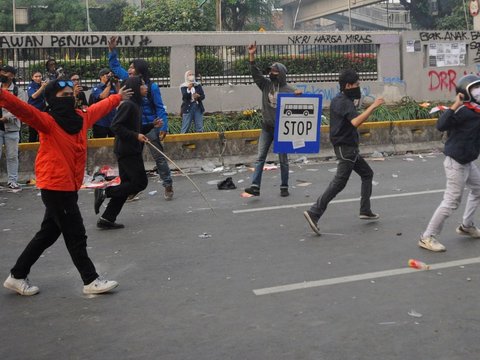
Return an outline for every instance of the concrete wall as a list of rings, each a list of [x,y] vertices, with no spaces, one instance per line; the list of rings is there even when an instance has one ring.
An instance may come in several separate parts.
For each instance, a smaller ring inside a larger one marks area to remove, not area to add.
[[[479,74],[480,68],[480,32],[476,31],[407,31],[401,33],[402,58],[402,79],[406,86],[406,94],[419,101],[426,100],[433,100],[437,101],[452,100],[455,94],[455,85],[458,79],[469,73]],[[433,46],[437,49],[445,44],[449,47],[445,50],[452,53],[445,56],[443,62],[439,62],[439,57],[434,57],[429,49]],[[465,51],[464,65],[456,63],[458,58],[456,51]],[[408,42],[415,42],[413,52],[407,52]],[[451,44],[458,44],[458,49],[450,49]]]
[[[72,48],[104,48],[107,52],[107,41],[110,36],[117,35],[122,39],[120,47],[153,47],[166,46],[170,47],[170,88],[162,88],[162,95],[168,111],[175,113],[179,111],[181,100],[179,86],[184,80],[184,72],[195,67],[195,46],[245,46],[256,41],[257,45],[306,45],[376,44],[378,48],[378,81],[366,81],[362,83],[363,94],[369,97],[384,96],[388,102],[395,102],[405,95],[405,84],[402,80],[400,61],[400,35],[396,32],[341,32],[329,33],[307,32],[257,32],[223,33],[212,32],[204,33],[193,32],[185,33],[73,33],[67,35],[63,33],[36,33],[32,34],[20,33],[0,33],[0,55],[2,50],[29,48],[49,48],[53,47]],[[251,108],[261,108],[261,99],[259,91],[255,85],[223,85],[221,86],[205,86],[206,97],[205,106],[208,112],[238,111]],[[337,82],[301,82],[294,84],[305,93],[322,93],[324,97],[324,106],[328,106],[331,99],[338,91]],[[11,63],[15,66],[23,65]]]
[[[184,72],[195,67],[195,46],[244,46],[255,41],[260,45],[305,45],[376,44],[378,48],[378,81],[363,81],[361,85],[364,96],[372,98],[382,96],[389,102],[396,102],[404,96],[410,96],[416,100],[443,101],[452,99],[456,80],[467,73],[480,73],[480,31],[422,31],[388,32],[327,32],[291,32],[250,32],[232,33],[212,32],[200,33],[196,32],[180,33],[75,33],[67,35],[63,33],[0,33],[0,54],[4,50],[27,48],[49,48],[53,47],[74,48],[106,48],[108,38],[113,35],[119,35],[122,40],[121,47],[150,47],[169,46],[171,51],[170,72],[171,84],[169,88],[162,88],[162,93],[169,112],[178,112],[181,100],[178,86],[184,81]],[[205,107],[209,112],[234,111],[261,107],[259,92],[255,85],[205,86],[206,96]],[[432,65],[429,48],[432,45],[453,44],[466,51],[464,64],[455,64],[455,56],[446,57],[445,62]],[[306,93],[322,93],[324,97],[324,106],[328,106],[331,99],[338,91],[337,82],[299,82],[294,85]]]

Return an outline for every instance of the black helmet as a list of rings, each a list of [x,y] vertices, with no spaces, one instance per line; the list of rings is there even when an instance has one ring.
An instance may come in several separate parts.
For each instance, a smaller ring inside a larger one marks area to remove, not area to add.
[[[464,95],[464,100],[465,102],[474,101],[474,100],[471,95],[471,88],[473,85],[480,84],[480,77],[476,75],[470,74],[466,75],[459,79],[456,86],[456,92]]]

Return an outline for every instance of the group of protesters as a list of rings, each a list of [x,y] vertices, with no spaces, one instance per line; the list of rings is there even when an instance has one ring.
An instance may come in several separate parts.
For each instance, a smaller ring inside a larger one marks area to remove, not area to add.
[[[41,196],[46,208],[41,227],[20,256],[3,286],[22,295],[33,295],[39,292],[39,287],[30,284],[27,277],[31,268],[43,252],[63,234],[68,251],[84,282],[83,293],[90,294],[108,292],[117,286],[118,282],[100,278],[86,251],[86,232],[77,203],[79,190],[82,183],[86,159],[86,144],[87,130],[93,126],[96,133],[105,136],[115,135],[114,152],[118,161],[121,185],[95,190],[94,209],[97,215],[105,199],[111,199],[96,224],[99,229],[117,229],[124,228],[116,220],[129,196],[145,189],[148,183],[141,153],[146,142],[151,150],[164,185],[166,199],[172,199],[173,191],[170,170],[163,154],[162,141],[167,133],[168,121],[158,85],[151,81],[147,62],[142,59],[134,59],[127,70],[121,67],[116,49],[116,38],[112,37],[109,43],[109,69],[102,69],[99,74],[101,83],[93,89],[88,108],[78,103],[78,86],[71,80],[60,77],[52,64],[49,71],[58,76],[42,84],[41,74],[32,74],[37,85],[32,91],[32,102],[42,96],[48,105],[33,102],[28,105],[17,98],[5,79],[14,77],[14,69],[5,66],[0,75],[4,76],[0,93],[0,106],[5,112],[3,116],[13,116],[29,125],[39,134],[40,145],[36,162],[37,187],[41,189]],[[456,229],[458,234],[480,239],[480,230],[474,224],[473,216],[480,203],[480,171],[474,163],[480,152],[480,76],[468,75],[459,80],[455,102],[439,119],[437,127],[440,131],[448,131],[449,137],[445,145],[447,185],[444,198],[418,242],[419,247],[432,251],[445,251],[445,247],[436,240],[445,221],[459,205],[464,187],[469,187],[470,191],[462,223]],[[359,218],[363,220],[378,220],[380,215],[372,211],[371,202],[373,171],[360,153],[358,128],[366,121],[375,109],[385,103],[380,96],[362,112],[358,113],[358,103],[362,96],[358,74],[353,69],[346,69],[339,74],[340,93],[330,103],[330,137],[338,162],[336,174],[322,195],[303,215],[314,233],[322,235],[318,224],[328,205],[345,187],[353,171],[361,177],[361,192]],[[274,139],[275,121],[278,93],[303,94],[286,83],[287,68],[282,63],[274,63],[268,69],[268,79],[255,64],[256,42],[248,46],[250,68],[254,81],[261,91],[263,121],[258,147],[258,155],[251,184],[244,193],[259,197],[263,170],[267,154]],[[184,113],[203,112],[203,91],[190,70],[182,87],[182,97],[188,103],[181,105]],[[280,196],[288,197],[288,154],[279,154],[281,177]],[[105,123],[99,123],[100,119],[112,120],[107,131]]]
[[[4,283],[5,287],[25,296],[33,295],[39,292],[39,287],[29,284],[28,275],[31,268],[45,250],[56,242],[59,236],[63,234],[68,251],[84,283],[83,292],[87,294],[97,294],[110,291],[117,286],[117,282],[99,277],[87,253],[86,232],[78,205],[78,191],[82,185],[86,163],[87,131],[93,127],[94,137],[114,136],[114,151],[119,167],[120,185],[95,190],[94,209],[97,215],[105,198],[111,199],[96,224],[99,229],[117,229],[125,227],[115,221],[128,197],[145,189],[148,182],[143,161],[142,153],[145,142],[149,144],[165,189],[164,198],[170,201],[174,195],[170,169],[164,155],[162,143],[167,133],[168,119],[158,85],[151,80],[147,62],[142,59],[134,59],[127,70],[121,67],[116,49],[116,37],[111,37],[109,44],[109,68],[101,69],[99,73],[100,83],[94,87],[88,103],[81,87],[79,74],[75,73],[68,77],[52,58],[46,62],[46,73],[36,72],[32,74],[32,81],[28,88],[28,104],[18,98],[18,88],[15,84],[16,69],[10,66],[3,66],[0,71],[1,81],[0,97],[1,119],[0,137],[6,146],[9,178],[8,187],[12,190],[18,190],[18,146],[21,121],[29,126],[29,139],[40,143],[35,165],[36,180],[45,208],[45,212],[41,227],[21,254]],[[181,88],[183,102],[193,103],[182,106],[184,121],[193,121],[196,113],[202,115],[204,110],[201,104],[205,96],[200,84],[196,82],[193,72],[189,71]],[[16,160],[16,170],[10,164],[12,146],[7,145],[9,126],[15,126]],[[197,132],[202,130],[202,126],[196,126]]]

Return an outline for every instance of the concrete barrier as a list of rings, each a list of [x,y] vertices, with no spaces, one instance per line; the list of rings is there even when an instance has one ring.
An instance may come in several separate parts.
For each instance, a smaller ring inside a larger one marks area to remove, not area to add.
[[[164,145],[166,154],[170,157],[182,168],[200,168],[207,163],[212,163],[216,165],[229,165],[241,163],[251,163],[255,161],[260,130],[245,130],[241,131],[213,132],[186,134],[175,134],[167,136]],[[436,118],[426,120],[419,120],[365,123],[359,129],[362,154],[371,154],[374,150],[390,153],[404,153],[410,151],[415,152],[442,148],[442,133],[435,129]],[[87,172],[91,173],[95,167],[105,165],[116,166],[116,161],[113,151],[113,138],[88,140],[88,149]],[[39,143],[21,143],[19,147],[19,173],[21,179],[32,177],[34,173],[34,163]],[[329,126],[321,126],[321,149],[319,153],[306,155],[310,159],[323,159],[335,156],[329,140]],[[6,181],[6,170],[5,155],[2,155],[0,166],[0,181]],[[150,151],[143,151],[147,169],[153,168],[154,164]],[[291,160],[305,155],[299,154],[291,155]],[[268,159],[277,160],[276,155],[271,153]]]

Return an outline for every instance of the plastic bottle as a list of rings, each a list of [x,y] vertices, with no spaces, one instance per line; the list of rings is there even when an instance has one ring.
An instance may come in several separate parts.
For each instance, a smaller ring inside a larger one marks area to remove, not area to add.
[[[430,266],[423,262],[415,259],[409,259],[408,262],[408,266],[412,268],[424,270],[426,270],[430,269]]]

